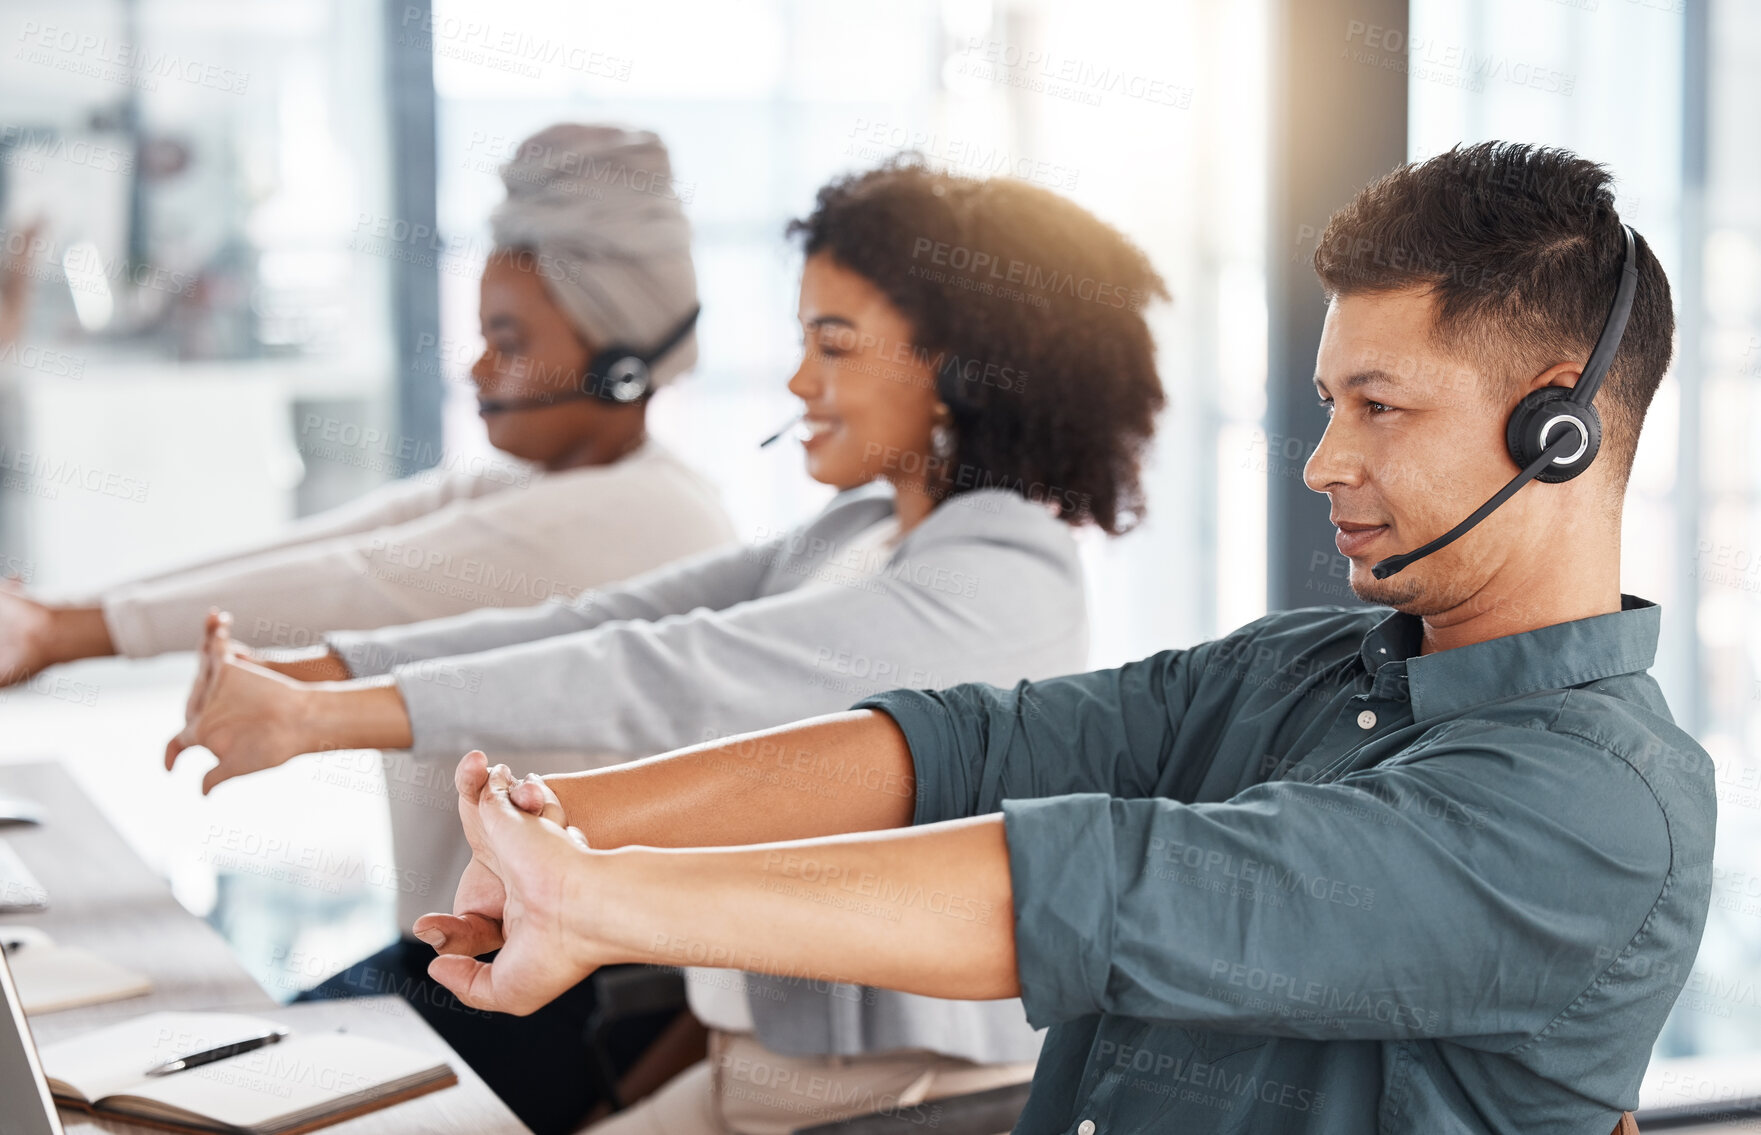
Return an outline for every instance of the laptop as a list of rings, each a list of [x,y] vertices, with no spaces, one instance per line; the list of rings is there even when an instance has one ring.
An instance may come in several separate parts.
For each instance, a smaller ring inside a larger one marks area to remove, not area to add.
[[[3,953],[0,953],[0,1101],[5,1101],[4,1114],[0,1114],[0,1135],[64,1135],[11,974]]]

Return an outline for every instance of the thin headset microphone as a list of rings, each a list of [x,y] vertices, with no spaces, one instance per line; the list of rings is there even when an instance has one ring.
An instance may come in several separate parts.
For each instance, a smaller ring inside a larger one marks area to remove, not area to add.
[[[555,405],[582,400],[602,400],[599,395],[588,391],[572,390],[546,396],[507,398],[478,398],[479,414],[491,415],[519,411],[545,409]]]
[[[803,420],[806,414],[797,414],[792,417],[774,433],[758,444],[760,449],[768,447],[782,438]]]
[[[1539,457],[1508,483],[1471,515],[1441,536],[1412,551],[1389,557],[1374,564],[1370,570],[1376,579],[1388,578],[1421,559],[1445,547],[1476,526],[1524,486],[1539,475],[1578,439],[1575,433],[1567,432],[1553,440]]]

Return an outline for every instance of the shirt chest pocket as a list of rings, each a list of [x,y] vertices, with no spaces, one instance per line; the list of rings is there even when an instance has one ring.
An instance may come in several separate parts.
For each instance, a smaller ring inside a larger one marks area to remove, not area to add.
[[[1267,1036],[1225,1032],[1182,1026],[1179,1030],[1191,1047],[1194,1061],[1207,1064],[1211,1064],[1245,1052],[1263,1047],[1269,1040]]]

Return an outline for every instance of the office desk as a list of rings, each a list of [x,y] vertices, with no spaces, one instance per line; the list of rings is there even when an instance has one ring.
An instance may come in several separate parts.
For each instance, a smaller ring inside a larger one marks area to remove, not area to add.
[[[59,943],[83,946],[149,976],[156,987],[147,997],[32,1017],[31,1028],[39,1044],[50,1043],[96,1026],[158,1010],[232,1010],[273,1018],[298,1029],[343,1029],[443,1055],[459,1077],[459,1085],[325,1129],[343,1135],[451,1135],[530,1135],[526,1129],[463,1061],[400,999],[389,997],[281,1007],[247,974],[218,933],[181,907],[164,884],[137,857],[58,763],[0,766],[0,793],[41,801],[50,814],[42,827],[10,826],[0,831],[49,892],[51,907],[46,913],[3,916],[6,923],[39,926]],[[138,1132],[146,1129],[63,1112],[68,1132]]]

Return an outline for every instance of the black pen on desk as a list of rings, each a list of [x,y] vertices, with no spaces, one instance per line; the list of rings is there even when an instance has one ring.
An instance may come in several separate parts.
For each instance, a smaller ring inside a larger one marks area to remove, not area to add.
[[[151,1077],[165,1076],[225,1059],[277,1043],[288,1035],[288,1029],[276,1029],[242,1040],[185,1056],[148,1069],[143,1075]]]

